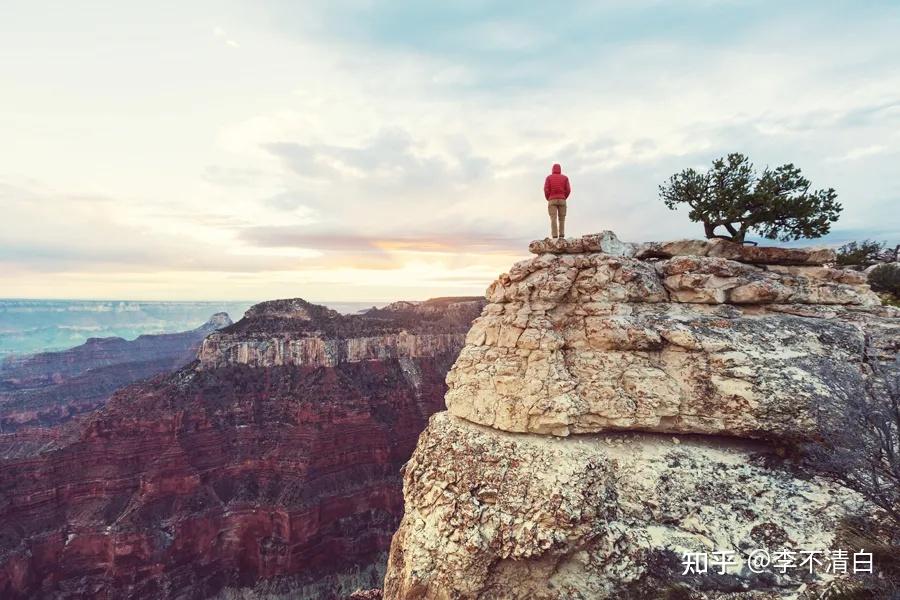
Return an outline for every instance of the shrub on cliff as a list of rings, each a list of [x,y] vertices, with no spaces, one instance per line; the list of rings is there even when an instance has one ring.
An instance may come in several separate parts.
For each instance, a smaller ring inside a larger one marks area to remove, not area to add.
[[[803,238],[816,238],[828,233],[831,224],[838,219],[842,206],[836,201],[837,195],[833,188],[810,191],[811,184],[793,164],[785,164],[773,170],[766,167],[760,174],[745,155],[733,153],[713,161],[711,170],[702,173],[690,168],[672,176],[667,183],[660,186],[660,197],[670,209],[675,210],[681,203],[690,206],[689,219],[703,223],[707,238],[723,238],[742,243],[747,233],[753,231],[765,238],[786,241]],[[719,226],[727,230],[727,235],[716,233]]]
[[[889,263],[877,267],[872,270],[868,276],[868,282],[873,291],[887,293],[900,298],[900,264],[896,263]]]
[[[838,265],[845,266],[850,266],[867,267],[878,262],[880,255],[885,251],[885,243],[871,240],[865,240],[861,242],[851,241],[841,246],[837,251],[836,256]]]
[[[822,403],[817,414],[821,436],[819,442],[809,445],[807,457],[815,471],[858,493],[875,507],[881,516],[876,533],[869,535],[871,544],[889,549],[888,553],[900,557],[900,362],[883,360],[872,356],[865,365],[871,371],[867,381],[867,393]],[[892,564],[900,590],[900,560]]]

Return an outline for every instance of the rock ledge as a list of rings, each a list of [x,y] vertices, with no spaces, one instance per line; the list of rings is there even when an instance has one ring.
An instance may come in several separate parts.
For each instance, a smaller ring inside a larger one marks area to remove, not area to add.
[[[665,242],[650,242],[639,244],[620,241],[612,231],[605,231],[595,234],[589,234],[578,238],[546,239],[532,241],[529,245],[529,251],[534,254],[578,254],[600,252],[614,256],[634,257],[639,259],[654,258],[671,258],[677,256],[706,256],[727,259],[750,264],[819,266],[835,262],[836,258],[834,250],[823,248],[788,248],[769,246],[756,246],[739,244],[723,239],[701,240],[681,240]]]

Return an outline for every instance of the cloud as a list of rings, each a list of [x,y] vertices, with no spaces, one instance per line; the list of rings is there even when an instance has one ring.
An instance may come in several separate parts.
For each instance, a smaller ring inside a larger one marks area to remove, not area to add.
[[[122,199],[103,196],[64,194],[48,189],[20,187],[0,181],[0,202],[5,218],[0,221],[0,263],[7,267],[44,273],[61,273],[70,271],[114,272],[123,270],[147,272],[159,270],[257,272],[297,265],[292,257],[312,255],[275,249],[265,251],[252,247],[244,248],[235,243],[230,247],[204,241],[198,233],[204,227],[225,231],[248,223],[214,214],[205,215],[191,212],[157,214],[149,211],[137,217],[129,213]],[[194,230],[193,236],[156,226],[160,222],[185,224]]]
[[[505,18],[489,21],[483,21],[474,23],[450,35],[451,43],[479,50],[483,52],[488,51],[517,53],[538,51],[558,39],[553,30],[545,27],[540,27],[527,23],[518,22],[512,19]]]
[[[264,199],[263,201],[265,205],[281,211],[308,210],[307,204],[314,203],[308,195],[300,191],[284,191]]]
[[[390,237],[348,233],[343,231],[307,232],[288,227],[249,227],[240,231],[240,238],[252,244],[267,248],[313,248],[327,251],[384,253],[388,251],[424,253],[507,253],[521,250],[528,242],[527,238],[506,237],[500,234],[477,231],[421,231],[416,234]]]
[[[241,45],[234,39],[230,37],[223,27],[218,26],[213,27],[213,35],[218,38],[222,39],[227,46],[237,48]]]
[[[857,160],[883,153],[887,150],[886,146],[878,144],[867,146],[854,148],[840,156],[828,158],[828,160],[832,162],[839,162]]]
[[[207,165],[203,170],[202,176],[204,180],[212,184],[220,186],[231,187],[237,186],[242,187],[253,187],[267,174],[262,170],[257,168],[235,167],[228,167],[217,165]]]
[[[573,180],[568,223],[571,234],[611,228],[628,241],[698,236],[701,228],[659,202],[656,187],[673,173],[733,151],[746,152],[758,165],[798,164],[816,187],[835,187],[845,208],[839,231],[900,230],[900,178],[895,165],[900,146],[899,8],[882,2],[822,8],[819,4],[698,0],[681,3],[580,0],[565,7],[508,1],[439,3],[312,0],[299,10],[295,2],[264,0],[242,8],[220,5],[211,36],[198,36],[195,23],[209,23],[206,11],[187,6],[178,26],[154,29],[166,43],[135,46],[132,40],[164,21],[154,5],[115,10],[122,29],[88,36],[97,14],[73,14],[60,40],[17,38],[30,61],[0,60],[0,72],[15,83],[0,100],[16,150],[0,166],[4,180],[22,182],[14,199],[1,195],[0,252],[7,288],[45,290],[42,278],[100,289],[124,290],[118,280],[142,290],[177,279],[175,290],[252,290],[261,297],[302,289],[307,296],[388,298],[405,285],[423,295],[457,280],[484,284],[525,252],[525,241],[547,234],[541,183],[552,162],[561,162]],[[68,68],[47,48],[93,48],[100,38],[109,64],[88,51],[73,58],[79,68]],[[229,41],[241,42],[241,52],[221,53]],[[0,35],[15,36],[15,30],[0,23]],[[66,106],[52,100],[67,92]],[[113,67],[123,78],[108,78]]]
[[[290,170],[303,177],[329,180],[354,179],[389,189],[405,189],[440,186],[461,182],[474,183],[490,168],[487,159],[470,155],[470,148],[464,140],[456,139],[445,156],[429,154],[424,144],[418,144],[406,130],[398,128],[380,129],[374,136],[357,145],[337,145],[329,143],[272,142],[263,144],[263,148],[283,161]]]

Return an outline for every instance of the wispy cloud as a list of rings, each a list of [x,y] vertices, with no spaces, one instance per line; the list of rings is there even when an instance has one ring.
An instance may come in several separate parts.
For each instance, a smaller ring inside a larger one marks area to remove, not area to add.
[[[432,253],[514,253],[527,244],[528,238],[506,237],[497,233],[474,231],[455,231],[451,233],[444,231],[420,231],[414,234],[392,236],[376,236],[348,233],[344,231],[330,231],[310,233],[299,231],[294,227],[250,227],[239,232],[242,240],[266,248],[314,248],[328,251],[381,253],[388,252]]]
[[[880,154],[888,150],[886,146],[878,144],[867,146],[854,148],[840,156],[828,158],[829,161],[834,162],[852,161]]]
[[[0,54],[0,75],[7,84],[0,99],[0,125],[11,142],[0,162],[0,208],[0,289],[19,295],[46,294],[65,287],[68,295],[140,295],[259,297],[297,295],[323,298],[390,299],[399,293],[421,298],[435,291],[474,293],[524,252],[526,240],[547,234],[541,182],[552,162],[562,162],[573,183],[569,222],[571,234],[611,228],[630,241],[700,235],[684,213],[668,211],[657,198],[657,185],[682,167],[701,167],[729,151],[744,151],[760,165],[795,162],[817,186],[835,187],[846,210],[826,243],[844,236],[900,231],[900,175],[895,166],[900,147],[900,7],[890,2],[842,4],[694,0],[680,3],[581,0],[561,6],[515,1],[442,3],[311,0],[300,9],[288,0],[262,0],[246,6],[220,5],[211,24],[208,7],[187,4],[177,24],[155,4],[85,7],[62,18],[24,7],[0,24],[0,38],[17,52]]]

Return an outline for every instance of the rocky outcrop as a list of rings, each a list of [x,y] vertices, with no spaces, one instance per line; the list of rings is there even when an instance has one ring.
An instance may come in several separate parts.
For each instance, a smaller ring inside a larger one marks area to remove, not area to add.
[[[241,336],[276,344],[311,337],[353,345],[354,336],[369,339],[390,335],[427,335],[430,321],[441,335],[456,335],[457,343],[407,357],[382,353],[379,358],[331,363],[196,362],[177,371],[118,391],[105,407],[81,421],[34,436],[0,436],[0,536],[0,598],[333,598],[381,584],[386,551],[402,512],[400,466],[407,460],[428,417],[441,407],[446,375],[462,344],[465,331],[484,305],[484,300],[440,299],[411,306],[344,317],[299,300],[269,302],[248,311],[243,320],[210,336],[221,344],[242,344]]]
[[[668,588],[700,598],[790,598],[825,585],[831,576],[797,571],[753,573],[744,561],[753,549],[830,549],[839,521],[860,500],[811,475],[799,473],[779,455],[779,448],[817,435],[817,407],[869,393],[872,361],[900,366],[900,311],[882,306],[856,274],[828,267],[829,251],[756,247],[750,250],[717,240],[643,244],[620,243],[610,231],[578,239],[537,241],[529,247],[538,256],[516,264],[487,289],[488,304],[467,335],[466,345],[448,376],[447,412],[433,416],[404,474],[406,512],[392,545],[385,590],[386,599],[503,598],[664,598]],[[743,561],[720,574],[682,575],[682,552],[734,551]]]
[[[475,298],[433,299],[426,303],[403,302],[368,311],[363,315],[344,316],[332,310],[297,299],[264,302],[248,310],[247,320],[209,336],[202,343],[198,357],[202,369],[238,364],[262,367],[286,365],[335,367],[340,364],[374,360],[411,359],[456,351],[463,345],[465,328],[471,320],[470,311]]]
[[[7,357],[0,365],[0,433],[7,433],[26,427],[48,427],[62,423],[73,417],[89,412],[103,405],[115,390],[132,382],[176,369],[194,360],[200,343],[206,335],[233,323],[226,313],[216,313],[204,324],[193,330],[175,333],[142,335],[133,340],[126,340],[120,337],[92,338],[82,345],[64,351],[39,353],[35,355]]]
[[[602,253],[607,255],[633,257],[641,259],[652,258],[672,258],[678,256],[701,256],[727,259],[750,264],[777,265],[819,265],[836,262],[836,255],[833,250],[825,248],[788,248],[739,244],[723,239],[701,240],[681,240],[665,242],[649,242],[638,244],[620,241],[611,230],[588,235],[577,238],[567,238],[536,240],[529,245],[529,251],[534,254],[565,254]]]
[[[570,253],[544,254],[516,264],[487,289],[490,302],[467,336],[467,343],[448,379],[447,407],[450,413],[472,422],[508,431],[564,435],[617,429],[734,435],[757,438],[812,435],[813,411],[823,398],[856,394],[862,385],[861,362],[884,340],[900,337],[895,310],[882,306],[857,273],[820,266],[753,265],[716,257],[677,255],[707,242],[660,244],[673,258],[632,258],[582,251],[593,244],[569,244]],[[791,256],[795,262],[811,262],[816,253],[793,248]],[[756,246],[754,256],[779,254]]]

